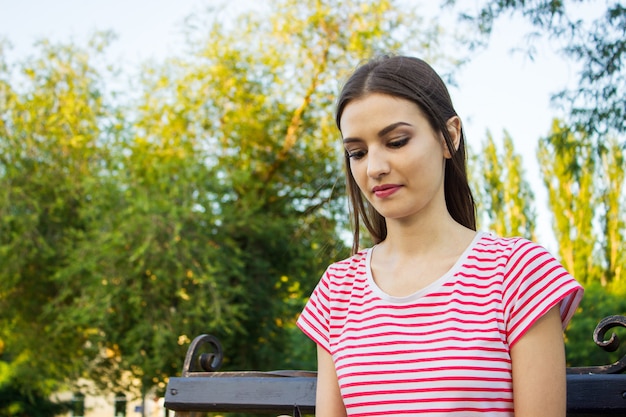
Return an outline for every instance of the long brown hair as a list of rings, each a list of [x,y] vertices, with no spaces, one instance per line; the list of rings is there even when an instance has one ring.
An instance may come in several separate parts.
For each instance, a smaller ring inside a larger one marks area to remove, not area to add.
[[[418,105],[426,116],[433,129],[443,135],[447,147],[453,156],[445,161],[444,192],[447,210],[455,221],[471,229],[476,230],[475,204],[467,179],[465,139],[462,127],[458,148],[455,148],[447,127],[447,121],[452,117],[457,116],[448,91],[443,81],[430,65],[418,58],[402,56],[383,56],[372,60],[357,68],[342,89],[337,105],[336,116],[336,125],[340,130],[340,120],[344,109],[352,101],[372,93],[380,93],[408,100]],[[353,236],[352,252],[356,253],[359,249],[360,223],[362,221],[376,244],[383,241],[387,234],[386,221],[363,196],[357,185],[350,169],[349,157],[346,152],[344,157]]]

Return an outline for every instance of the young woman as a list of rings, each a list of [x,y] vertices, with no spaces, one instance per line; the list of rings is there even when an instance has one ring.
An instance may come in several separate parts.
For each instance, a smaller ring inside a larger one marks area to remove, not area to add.
[[[298,326],[317,344],[318,366],[316,416],[514,416],[565,416],[566,392],[563,330],[582,298],[582,288],[545,249],[523,238],[503,238],[475,230],[475,206],[466,176],[464,136],[461,121],[454,109],[447,88],[432,68],[421,59],[398,56],[375,59],[357,69],[344,87],[339,99],[336,118],[343,140],[354,237],[353,256],[328,267],[298,320]],[[359,232],[362,221],[376,245],[359,251]]]

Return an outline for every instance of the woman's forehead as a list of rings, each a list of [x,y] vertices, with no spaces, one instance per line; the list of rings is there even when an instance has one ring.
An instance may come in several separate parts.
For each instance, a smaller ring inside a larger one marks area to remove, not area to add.
[[[342,133],[345,137],[364,130],[368,131],[372,129],[382,129],[386,126],[400,122],[410,123],[411,120],[420,119],[424,118],[423,111],[414,103],[405,99],[385,94],[373,93],[352,101],[346,105],[340,119],[340,127]]]

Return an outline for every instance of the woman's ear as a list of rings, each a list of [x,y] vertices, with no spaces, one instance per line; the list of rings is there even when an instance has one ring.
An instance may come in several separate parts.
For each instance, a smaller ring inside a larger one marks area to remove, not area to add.
[[[446,122],[447,128],[455,151],[458,150],[460,144],[461,138],[461,119],[457,116],[453,116]],[[449,150],[447,145],[444,139],[444,157],[448,159],[452,158],[452,154]]]

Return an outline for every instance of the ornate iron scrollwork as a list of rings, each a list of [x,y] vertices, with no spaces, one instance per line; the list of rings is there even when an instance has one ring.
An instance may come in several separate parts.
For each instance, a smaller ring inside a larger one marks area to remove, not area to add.
[[[609,329],[619,326],[626,327],[626,316],[614,315],[605,318],[598,323],[593,333],[593,339],[597,346],[608,352],[613,352],[617,350],[620,344],[618,336],[613,332],[609,339],[605,341],[605,336]],[[567,368],[567,373],[572,374],[612,374],[623,373],[626,369],[626,353],[622,358],[612,364],[599,366],[583,367],[575,367]]]
[[[189,376],[190,373],[195,372],[214,372],[218,370],[223,360],[223,351],[222,346],[218,339],[211,335],[203,334],[195,338],[190,345],[187,352],[184,363],[182,373],[183,376]],[[208,353],[200,353],[202,349],[208,348],[212,351]]]

